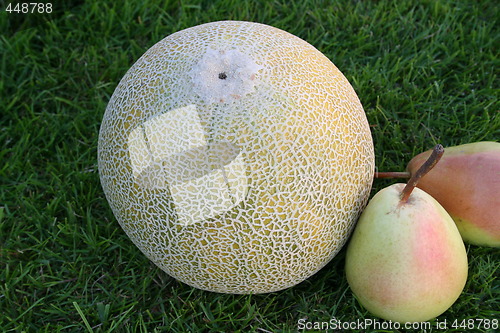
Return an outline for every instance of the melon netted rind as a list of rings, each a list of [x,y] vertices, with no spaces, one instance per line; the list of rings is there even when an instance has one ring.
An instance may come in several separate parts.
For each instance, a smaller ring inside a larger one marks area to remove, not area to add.
[[[369,196],[374,172],[374,154],[370,130],[360,101],[346,78],[322,53],[298,37],[266,25],[248,22],[224,21],[197,26],[170,35],[151,47],[129,70],[118,85],[106,109],[100,130],[98,152],[100,178],[107,199],[118,221],[127,234],[146,256],[172,277],[200,289],[229,293],[261,293],[277,291],[297,284],[318,271],[336,255],[346,241]]]

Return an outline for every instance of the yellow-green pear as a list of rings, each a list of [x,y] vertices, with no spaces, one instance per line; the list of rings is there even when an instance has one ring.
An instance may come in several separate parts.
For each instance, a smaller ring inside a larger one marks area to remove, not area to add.
[[[500,247],[500,142],[477,142],[447,148],[440,162],[418,183],[418,187],[422,189],[432,196],[444,207],[454,220],[464,240],[470,244]],[[415,172],[430,155],[432,151],[428,151],[415,156],[409,163],[407,168],[410,174]]]
[[[427,171],[423,170],[410,180],[408,185],[397,183],[382,190],[373,197],[360,217],[348,246],[346,256],[346,276],[351,289],[361,304],[374,315],[384,319],[402,323],[427,321],[442,314],[457,300],[465,285],[468,272],[467,255],[463,241],[453,220],[440,204],[428,194],[415,187],[416,182]]]

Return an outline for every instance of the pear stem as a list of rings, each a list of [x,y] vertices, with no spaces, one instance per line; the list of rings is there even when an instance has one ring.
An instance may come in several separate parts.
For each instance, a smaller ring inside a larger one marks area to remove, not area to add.
[[[375,172],[374,174],[374,178],[381,179],[385,179],[390,178],[388,179],[395,178],[405,178],[407,179],[411,177],[411,176],[410,172]]]
[[[437,144],[434,148],[430,156],[418,170],[413,174],[404,188],[401,193],[400,199],[400,203],[403,204],[407,202],[412,192],[421,178],[425,175],[435,166],[442,156],[444,152],[444,148],[441,144]]]

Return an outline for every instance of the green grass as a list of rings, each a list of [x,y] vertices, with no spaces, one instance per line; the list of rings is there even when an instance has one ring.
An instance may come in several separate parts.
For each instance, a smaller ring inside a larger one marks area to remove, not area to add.
[[[347,77],[360,97],[372,127],[377,166],[380,171],[402,171],[412,156],[439,143],[447,146],[483,140],[498,140],[500,136],[498,61],[499,37],[498,7],[495,1],[353,1],[285,0],[153,1],[53,1],[53,12],[49,14],[9,14],[4,11],[8,1],[0,1],[0,145],[0,327],[6,332],[194,332],[201,331],[282,332],[297,331],[299,320],[328,322],[333,318],[346,322],[374,318],[360,306],[348,288],[343,267],[345,249],[318,273],[293,288],[266,295],[225,295],[196,290],[169,277],[145,258],[122,231],[114,217],[101,189],[97,168],[97,144],[99,127],[106,105],[116,86],[129,67],[152,45],[170,33],[205,22],[227,19],[257,21],[284,29],[308,41],[328,56]],[[467,246],[470,267],[467,285],[458,301],[436,320],[450,324],[455,320],[500,318],[499,249]],[[375,180],[373,193],[394,181]],[[476,325],[475,330],[459,328],[455,331],[489,331]]]

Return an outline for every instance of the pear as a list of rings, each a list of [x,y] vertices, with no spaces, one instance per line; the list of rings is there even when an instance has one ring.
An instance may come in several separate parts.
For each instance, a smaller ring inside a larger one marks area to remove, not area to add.
[[[439,164],[418,183],[418,187],[422,189],[435,198],[448,212],[455,222],[465,242],[472,244],[499,247],[500,243],[500,142],[477,142],[447,148]],[[416,156],[409,163],[407,169],[411,174],[415,172],[429,156],[431,152],[427,151]]]
[[[347,248],[346,259],[346,276],[351,289],[359,301],[369,312],[378,317],[400,323],[427,321],[443,313],[457,300],[465,285],[468,272],[467,256],[464,244],[456,225],[444,208],[426,192],[414,187],[419,180],[435,163],[444,149],[438,144],[431,159],[412,177],[407,185],[398,183],[381,190],[372,198],[359,219]]]

